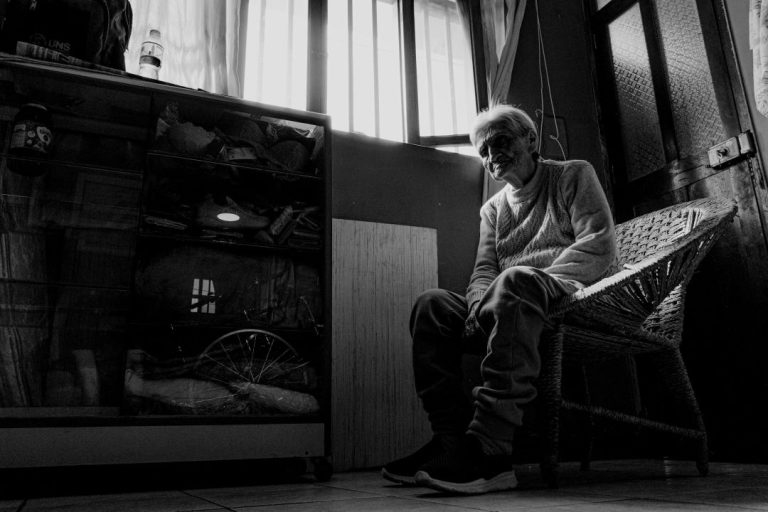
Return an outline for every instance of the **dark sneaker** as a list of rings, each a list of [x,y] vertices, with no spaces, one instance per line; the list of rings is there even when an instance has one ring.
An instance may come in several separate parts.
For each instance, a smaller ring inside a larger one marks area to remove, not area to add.
[[[477,494],[512,489],[518,486],[510,455],[484,455],[479,440],[472,435],[465,435],[454,449],[426,464],[416,473],[415,480],[417,484],[448,493],[469,494]]]
[[[445,453],[442,442],[436,436],[431,441],[412,454],[389,463],[382,468],[382,477],[393,482],[413,485],[416,483],[414,478],[416,473],[422,466]]]

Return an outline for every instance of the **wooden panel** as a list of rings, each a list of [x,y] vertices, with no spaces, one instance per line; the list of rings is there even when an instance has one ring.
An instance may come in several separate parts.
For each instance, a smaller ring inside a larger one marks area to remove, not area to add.
[[[437,232],[433,229],[409,226],[333,219],[333,282],[332,445],[333,464],[337,471],[378,466],[418,448],[431,437],[426,416],[414,391],[411,357],[411,342],[408,327],[411,308],[416,297],[423,291],[437,286]]]

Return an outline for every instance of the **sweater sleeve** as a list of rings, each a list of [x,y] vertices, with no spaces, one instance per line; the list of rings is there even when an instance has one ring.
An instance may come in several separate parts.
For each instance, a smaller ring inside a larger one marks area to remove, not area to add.
[[[488,202],[480,211],[480,233],[475,266],[468,285],[466,296],[470,314],[474,312],[475,307],[491,283],[500,273],[496,249],[495,212],[492,202]]]
[[[544,271],[551,275],[565,280],[574,281],[586,286],[605,276],[615,263],[617,253],[613,218],[605,195],[593,167],[587,162],[579,161],[565,170],[560,181],[560,194],[568,213],[574,236],[574,242],[561,253]]]

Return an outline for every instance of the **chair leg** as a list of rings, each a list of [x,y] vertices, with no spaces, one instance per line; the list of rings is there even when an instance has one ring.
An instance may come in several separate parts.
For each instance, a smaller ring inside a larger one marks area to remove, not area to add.
[[[594,438],[594,419],[591,410],[591,396],[590,392],[586,365],[581,365],[581,369],[583,385],[584,399],[584,404],[586,405],[590,412],[587,413],[587,421],[585,429],[585,437],[584,448],[580,465],[580,471],[589,471],[591,462]]]
[[[708,460],[709,450],[708,446],[707,437],[705,433],[701,442],[699,455],[697,459],[696,464],[698,471],[701,476],[708,476],[709,472],[709,465]]]
[[[706,430],[701,412],[680,351],[676,350],[668,360],[670,367],[667,375],[674,379],[673,386],[678,389],[680,398],[684,403],[692,417],[696,429],[701,433],[699,448],[696,460],[696,466],[701,476],[705,476],[709,473],[708,456],[709,451]]]
[[[542,454],[540,467],[543,480],[550,488],[558,488],[558,482],[559,452],[558,454],[560,412],[562,404],[561,386],[562,372],[562,357],[563,335],[562,329],[560,326],[557,330],[542,337],[540,348],[542,361],[542,367],[539,382],[539,392],[542,405],[543,413],[539,423]]]

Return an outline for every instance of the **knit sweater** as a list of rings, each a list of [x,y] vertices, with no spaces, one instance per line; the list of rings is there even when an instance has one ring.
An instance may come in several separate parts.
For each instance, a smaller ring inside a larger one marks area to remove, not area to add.
[[[562,162],[539,159],[533,178],[518,190],[508,184],[484,204],[480,211],[480,236],[475,266],[468,287],[466,297],[471,312],[495,278],[504,270],[514,266],[528,266],[541,269],[552,276],[569,282],[578,289],[590,284],[616,270],[616,244],[612,215],[604,193],[593,168],[588,162],[576,160]]]

